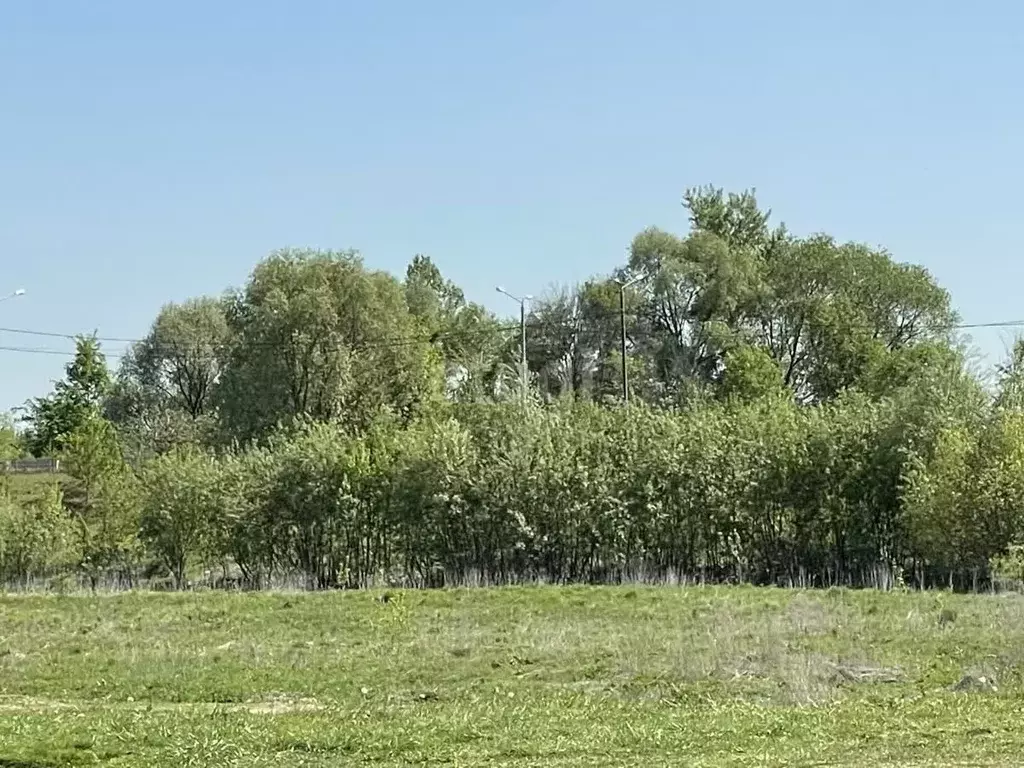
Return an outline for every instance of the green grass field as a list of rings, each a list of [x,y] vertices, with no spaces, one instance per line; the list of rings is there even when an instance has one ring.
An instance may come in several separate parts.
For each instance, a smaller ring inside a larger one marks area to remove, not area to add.
[[[1024,597],[847,591],[809,592],[748,588],[534,588],[401,592],[384,604],[377,593],[269,594],[130,594],[95,597],[10,596],[0,602],[0,768],[40,768],[65,765],[150,766],[232,766],[437,765],[460,766],[1011,765],[1024,756]],[[966,674],[989,675],[998,683],[998,691],[954,692],[949,688]]]

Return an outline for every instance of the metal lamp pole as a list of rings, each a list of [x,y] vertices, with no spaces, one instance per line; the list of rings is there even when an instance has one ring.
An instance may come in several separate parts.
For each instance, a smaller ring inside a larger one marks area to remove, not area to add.
[[[523,403],[525,404],[527,391],[527,367],[526,344],[526,313],[525,308],[526,302],[531,300],[532,296],[528,295],[521,297],[516,296],[510,293],[500,286],[496,286],[496,291],[510,298],[519,303],[520,307],[520,313],[521,337],[520,341],[521,349],[521,394]]]
[[[626,280],[613,279],[619,287],[620,300],[621,361],[622,398],[625,406],[629,405],[628,370],[627,363],[627,337],[626,330],[625,297],[626,289],[647,278],[648,274],[642,274]]]

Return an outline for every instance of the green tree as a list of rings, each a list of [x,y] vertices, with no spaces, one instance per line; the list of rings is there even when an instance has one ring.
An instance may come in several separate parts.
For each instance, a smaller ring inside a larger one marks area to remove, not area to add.
[[[131,571],[135,561],[135,544],[138,527],[138,488],[134,477],[124,462],[116,430],[110,422],[93,413],[66,440],[61,456],[69,479],[65,484],[64,503],[76,525],[80,565],[94,589],[103,574],[113,574],[131,580]]]
[[[216,298],[204,297],[177,304],[169,304],[162,308],[146,337],[134,346],[122,364],[123,371],[142,386],[193,419],[198,419],[212,410],[213,392],[223,370],[230,337],[224,302]]]
[[[886,365],[886,358],[924,344],[950,345],[953,314],[948,295],[923,268],[895,262],[888,253],[855,243],[839,244],[826,234],[797,239],[782,227],[771,229],[752,192],[726,196],[720,189],[689,189],[684,202],[690,212],[691,232],[684,238],[656,229],[647,229],[633,240],[629,264],[632,271],[651,273],[639,311],[643,327],[637,352],[649,361],[649,399],[672,399],[720,380],[726,354],[742,343],[761,348],[775,360],[786,384],[804,404],[829,401]],[[877,387],[883,381],[876,375],[872,384]]]
[[[434,331],[442,331],[447,330],[446,326],[466,305],[464,293],[456,284],[444,278],[440,270],[428,256],[416,255],[407,267],[405,285],[405,294],[410,313],[425,324],[428,329]]]
[[[19,458],[23,455],[24,451],[23,442],[21,436],[17,433],[13,417],[9,414],[0,414],[0,461],[7,461]]]
[[[466,401],[483,398],[493,392],[495,380],[499,375],[506,338],[496,318],[479,304],[467,302],[461,289],[445,278],[429,257],[417,255],[408,266],[404,286],[407,305],[420,335],[424,338],[429,338],[442,357],[444,366],[445,392],[449,399]]]
[[[581,287],[554,291],[532,303],[528,318],[527,359],[530,370],[536,375],[541,393],[554,397],[568,395],[577,398],[589,397],[593,393],[601,359],[599,347],[599,335],[603,318],[593,311],[594,305]],[[519,349],[519,340],[517,336],[514,343],[515,354]]]
[[[741,345],[725,353],[723,360],[720,393],[725,399],[733,399],[743,402],[748,402],[780,396],[786,390],[781,372],[778,364],[764,348],[745,345]]]
[[[1024,411],[1024,339],[1018,338],[1015,342],[1006,361],[1001,364],[998,369],[999,380],[995,404],[997,408]]]
[[[775,300],[781,305],[773,315],[779,319],[772,332],[785,340],[780,358],[787,366],[789,384],[805,399],[819,401],[835,397],[841,390],[856,385],[885,358],[921,344],[939,343],[948,345],[955,316],[950,307],[948,294],[937,285],[923,268],[895,263],[888,254],[856,244],[836,245],[830,238],[818,237],[804,243],[796,243],[790,252],[796,257],[778,270],[786,274],[785,279],[776,279]]]
[[[208,413],[194,419],[160,394],[142,385],[122,368],[112,385],[104,404],[103,415],[115,425],[127,461],[137,467],[149,459],[184,445],[203,445],[217,441],[216,420]]]
[[[33,579],[54,575],[74,562],[73,537],[68,518],[63,509],[60,486],[55,482],[47,486],[43,495],[30,501],[14,500],[7,487],[0,487],[0,578],[5,584],[27,586]]]
[[[217,398],[219,418],[227,438],[244,441],[266,437],[279,423],[287,424],[301,417],[325,422],[337,421],[365,428],[380,409],[389,409],[407,419],[441,395],[442,374],[440,357],[410,313],[402,285],[388,274],[367,270],[354,252],[282,251],[259,263],[245,289],[237,294],[227,314],[233,341]]]
[[[237,567],[247,588],[259,588],[268,585],[276,566],[288,559],[283,547],[285,543],[275,536],[275,511],[269,501],[276,477],[277,464],[275,451],[263,447],[243,452],[225,455],[219,459],[219,478],[214,488],[213,506],[215,510],[209,535],[209,548],[213,559],[219,562],[226,576],[231,564]]]
[[[678,400],[689,391],[689,383],[707,384],[713,380],[719,369],[722,345],[733,341],[734,331],[718,314],[718,309],[734,312],[733,306],[741,299],[729,295],[727,286],[713,283],[712,273],[726,270],[725,266],[730,256],[728,245],[716,235],[700,232],[683,239],[656,229],[649,229],[634,238],[629,265],[632,271],[653,276],[643,286],[645,300],[639,311],[644,324],[640,353],[648,358],[651,380],[646,386],[649,398]],[[738,287],[745,297],[747,289]]]
[[[354,436],[335,425],[311,423],[299,426],[287,439],[275,442],[275,467],[268,501],[269,509],[273,510],[269,530],[281,547],[283,564],[293,572],[302,574],[310,588],[320,589],[338,586],[366,586],[375,575],[386,573],[390,564],[388,554],[393,545],[386,490],[391,451],[385,438],[387,422],[377,421],[364,435]]]
[[[930,462],[919,464],[910,475],[908,509],[915,550],[925,566],[949,573],[952,580],[958,573],[970,572],[974,579],[986,570],[992,557],[1006,552],[1010,546],[1020,542],[1024,532],[1024,415],[1018,412],[1005,412],[997,414],[988,427],[979,434],[970,435],[959,428],[943,431],[939,450]]]
[[[31,453],[37,457],[52,456],[64,449],[70,437],[95,415],[99,413],[110,386],[110,375],[98,341],[95,336],[81,336],[76,341],[76,350],[74,360],[66,366],[64,379],[56,383],[52,395],[29,401],[25,418],[28,428],[26,443]]]
[[[159,454],[186,443],[200,444],[210,441],[215,420],[215,391],[225,367],[230,340],[224,301],[207,296],[163,307],[145,338],[133,346],[124,358],[105,402],[105,414],[116,424],[130,456],[137,461]]]
[[[152,460],[142,469],[141,480],[144,491],[141,510],[140,537],[154,557],[169,571],[177,589],[185,585],[191,568],[208,562],[216,549],[216,521],[220,513],[218,488],[222,478],[219,464],[213,457],[193,447],[183,446]]]
[[[414,582],[423,585],[440,585],[452,575],[467,576],[474,567],[486,567],[491,552],[485,554],[481,551],[492,532],[481,518],[479,506],[474,506],[472,475],[475,467],[475,446],[471,435],[455,418],[423,420],[403,434],[392,480],[395,490],[391,514],[397,554],[403,569]]]

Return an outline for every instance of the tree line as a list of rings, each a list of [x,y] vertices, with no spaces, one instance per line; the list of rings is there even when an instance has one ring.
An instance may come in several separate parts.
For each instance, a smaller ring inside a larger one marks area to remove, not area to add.
[[[6,477],[0,485],[0,578],[9,584],[62,579],[97,584],[228,582],[254,588],[286,583],[326,588],[369,585],[703,579],[792,584],[910,584],[973,587],[1018,573],[1024,539],[1024,346],[1015,349],[993,388],[971,373],[949,296],[922,267],[897,262],[883,250],[772,226],[752,192],[733,194],[709,187],[686,191],[689,231],[682,236],[652,228],[637,234],[620,269],[531,302],[526,318],[526,371],[520,370],[520,327],[473,303],[426,256],[415,256],[402,279],[367,267],[357,252],[279,251],[258,263],[243,288],[163,307],[148,333],[110,370],[98,337],[79,337],[74,358],[51,393],[27,403],[21,431],[0,424],[0,454],[60,457],[68,475],[28,498]]]

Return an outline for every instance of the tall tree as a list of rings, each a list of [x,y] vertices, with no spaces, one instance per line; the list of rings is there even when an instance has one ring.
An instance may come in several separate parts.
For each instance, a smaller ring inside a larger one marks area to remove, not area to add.
[[[1006,361],[998,366],[999,384],[995,405],[1000,408],[1024,411],[1024,339],[1018,338],[1015,342]]]
[[[57,382],[51,395],[29,401],[24,420],[28,426],[26,442],[31,453],[38,457],[55,455],[67,446],[69,438],[81,428],[89,419],[98,414],[110,387],[110,375],[98,339],[94,335],[77,337],[75,359],[65,367],[66,374],[64,379]]]
[[[122,365],[123,371],[147,390],[195,420],[210,412],[214,388],[223,370],[230,335],[223,301],[209,296],[163,307],[145,338],[134,346]]]
[[[227,313],[232,342],[221,385],[217,389],[218,416],[227,438],[245,441],[266,436],[277,424],[301,418],[322,421],[341,421],[358,428],[366,425],[378,409],[387,408],[407,418],[440,393],[442,377],[440,356],[410,314],[402,284],[386,273],[367,270],[356,252],[285,251],[274,253],[256,267],[245,289],[236,294]]]
[[[409,311],[424,337],[429,338],[443,358],[446,394],[452,399],[469,400],[484,397],[489,390],[493,392],[494,382],[499,375],[505,338],[496,318],[481,305],[466,301],[463,291],[451,281],[447,280],[429,257],[417,254],[408,265],[404,288]]]
[[[954,315],[948,295],[923,268],[895,262],[888,253],[856,243],[839,244],[825,234],[796,239],[784,227],[768,228],[769,212],[760,210],[753,192],[725,195],[720,189],[688,189],[683,201],[690,212],[691,232],[683,238],[657,229],[646,230],[633,239],[629,267],[651,274],[639,320],[646,325],[638,352],[649,360],[654,382],[669,395],[687,390],[686,383],[715,387],[724,373],[726,354],[746,344],[765,350],[780,368],[784,382],[802,402],[823,402],[856,385],[886,357],[923,343],[949,344]]]
[[[137,489],[134,476],[125,464],[115,428],[109,421],[94,412],[89,415],[68,438],[62,453],[69,479],[65,483],[64,504],[76,524],[80,564],[94,589],[102,573],[116,570],[127,573],[132,563],[133,547],[138,524],[137,505]]]
[[[620,381],[621,372],[620,351],[621,341],[619,287],[613,280],[594,279],[576,287],[557,289],[533,303],[528,319],[528,363],[542,393],[551,397],[570,394],[577,399],[596,399],[617,398],[621,390]],[[631,288],[627,293],[626,323],[628,337],[627,344],[632,348],[636,335],[635,293]]]
[[[868,371],[886,357],[924,343],[949,344],[954,317],[947,292],[940,288],[926,271],[918,267],[894,262],[888,254],[856,243],[838,244],[827,236],[788,241],[767,264],[770,290],[764,297],[757,312],[758,337],[784,368],[786,381],[802,400],[815,401],[832,398],[841,390],[856,385]]]
[[[756,295],[756,267],[748,253],[732,251],[724,240],[712,233],[698,232],[683,238],[655,229],[647,229],[633,240],[629,266],[632,272],[652,275],[643,287],[645,302],[639,309],[642,326],[640,352],[648,358],[655,391],[671,399],[679,397],[694,384],[708,384],[721,373],[722,356],[729,345],[737,342],[743,315]]]
[[[574,288],[556,291],[533,303],[528,319],[527,361],[529,368],[537,374],[540,388],[546,394],[556,396],[567,394],[580,397],[592,391],[593,378],[597,369],[598,355],[593,339],[597,330],[586,306],[580,290]]]
[[[105,413],[117,426],[128,455],[135,460],[166,452],[175,446],[187,443],[199,443],[209,439],[214,421],[215,390],[225,367],[230,340],[224,301],[209,296],[163,307],[145,338],[133,346],[123,360],[105,403]]]

